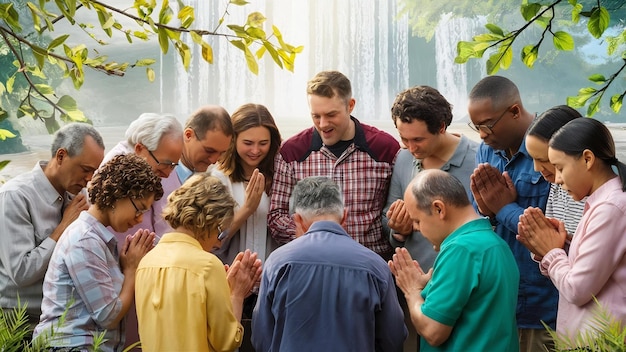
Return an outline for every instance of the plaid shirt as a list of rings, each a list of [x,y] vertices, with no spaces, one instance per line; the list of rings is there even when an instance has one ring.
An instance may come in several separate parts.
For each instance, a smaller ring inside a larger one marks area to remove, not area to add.
[[[54,330],[54,338],[49,342],[56,347],[78,347],[93,346],[93,336],[106,330],[105,337],[106,341],[101,347],[103,351],[121,351],[123,344],[123,322],[116,328],[105,328],[115,320],[122,308],[122,302],[119,297],[124,279],[118,263],[117,242],[114,235],[92,216],[84,210],[79,216],[65,231],[58,243],[52,256],[44,281],[41,321],[33,333],[34,337],[47,333],[52,326]],[[64,324],[59,325],[59,319],[67,307],[67,313]]]
[[[392,252],[387,236],[383,234],[381,218],[383,208],[385,204],[395,155],[399,148],[398,142],[387,133],[370,126],[362,124],[356,119],[352,117],[356,127],[354,141],[338,158],[324,145],[317,131],[313,128],[303,131],[284,142],[275,160],[275,172],[273,182],[268,223],[272,236],[280,243],[287,243],[295,238],[295,225],[289,214],[289,200],[293,188],[298,181],[310,176],[327,176],[338,184],[343,193],[347,216],[345,228],[352,237],[366,247],[379,254],[388,254]]]

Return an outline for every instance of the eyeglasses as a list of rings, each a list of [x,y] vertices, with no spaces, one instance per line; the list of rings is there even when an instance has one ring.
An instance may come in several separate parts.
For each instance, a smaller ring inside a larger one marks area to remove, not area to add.
[[[157,168],[162,169],[174,169],[178,164],[179,163],[169,162],[160,162],[151,151],[146,148],[147,149],[149,154],[157,164]]]
[[[228,237],[229,233],[228,229],[224,230],[223,231],[221,225],[218,225],[217,228],[219,234],[218,236],[218,240],[221,241],[222,241]]]
[[[510,105],[512,106],[507,107],[503,113],[497,118],[496,118],[494,122],[490,124],[477,124],[479,125],[474,124],[470,121],[469,123],[468,121],[468,126],[473,130],[480,133],[481,131],[488,135],[494,134],[493,133],[493,128],[511,108],[514,105]]]
[[[128,198],[135,209],[136,210],[135,217],[136,218],[140,217],[142,215],[148,211],[149,209],[140,210],[135,203],[132,198]]]

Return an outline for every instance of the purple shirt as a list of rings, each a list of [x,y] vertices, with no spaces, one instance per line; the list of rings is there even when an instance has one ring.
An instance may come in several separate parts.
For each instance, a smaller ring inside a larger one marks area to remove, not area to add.
[[[553,249],[546,254],[540,264],[542,273],[549,276],[559,291],[559,299],[557,321],[557,331],[573,336],[580,331],[587,329],[587,325],[592,322],[593,313],[597,305],[593,299],[594,297],[617,319],[626,325],[626,192],[622,191],[619,177],[615,177],[600,187],[590,195],[586,202],[584,212],[572,240],[568,255],[561,249]]]

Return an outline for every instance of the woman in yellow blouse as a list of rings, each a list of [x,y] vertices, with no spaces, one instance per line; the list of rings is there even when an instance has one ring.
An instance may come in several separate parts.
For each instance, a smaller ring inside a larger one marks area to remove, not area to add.
[[[198,174],[190,178],[177,190],[170,195],[163,215],[174,231],[163,236],[155,248],[142,259],[136,272],[136,303],[142,349],[148,351],[225,351],[234,350],[242,344],[243,328],[240,323],[243,301],[261,274],[261,263],[256,254],[249,251],[238,254],[227,272],[221,261],[208,251],[220,247],[219,232],[228,227],[233,215],[234,201],[226,188],[218,179],[207,174]]]

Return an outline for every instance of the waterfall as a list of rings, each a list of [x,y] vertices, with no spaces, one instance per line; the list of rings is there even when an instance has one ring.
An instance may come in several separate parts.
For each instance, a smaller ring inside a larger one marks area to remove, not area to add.
[[[343,72],[352,81],[353,95],[357,101],[354,115],[363,120],[388,119],[390,107],[396,94],[409,86],[408,63],[408,42],[409,28],[406,18],[396,19],[397,9],[396,1],[384,2],[376,0],[310,0],[306,1],[266,0],[252,3],[242,7],[230,5],[225,23],[244,24],[249,12],[260,11],[268,18],[263,29],[270,34],[272,23],[281,29],[285,41],[291,44],[304,46],[304,51],[296,57],[294,73],[277,68],[268,53],[259,63],[259,73],[257,77],[248,70],[243,53],[222,37],[204,37],[213,47],[215,60],[213,65],[204,62],[199,48],[195,48],[189,36],[183,36],[183,40],[192,48],[192,61],[188,73],[184,70],[180,59],[173,49],[161,61],[161,76],[168,74],[163,71],[174,70],[172,80],[160,79],[161,109],[184,117],[203,104],[219,104],[231,112],[241,104],[252,102],[266,105],[276,117],[297,118],[308,118],[309,113],[306,98],[306,82],[319,71],[333,69]],[[223,3],[203,0],[185,0],[186,4],[193,6],[196,10],[195,28],[213,29],[224,10]],[[223,27],[218,31],[226,34],[227,28]]]
[[[436,68],[437,88],[440,92],[453,106],[453,112],[454,120],[459,120],[467,115],[468,91],[472,87],[468,87],[468,70],[470,63],[461,65],[454,62],[457,53],[456,44],[460,41],[466,41],[471,40],[471,36],[479,31],[477,28],[484,26],[484,19],[454,18],[450,13],[442,15],[435,31],[436,63]],[[486,75],[484,61],[480,59],[478,63],[481,68],[480,75],[481,78]]]

